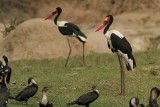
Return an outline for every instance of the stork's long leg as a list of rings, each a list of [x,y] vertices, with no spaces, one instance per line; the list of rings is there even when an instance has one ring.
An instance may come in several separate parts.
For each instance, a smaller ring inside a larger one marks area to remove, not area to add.
[[[122,60],[118,54],[118,56],[120,67],[121,72],[120,70],[121,74],[121,91],[120,95],[125,95],[125,87],[124,74],[124,69]]]
[[[67,39],[69,47],[69,51],[67,60],[66,61],[65,67],[66,67],[70,56],[72,50],[71,47],[70,42],[68,37]]]
[[[123,94],[121,95],[125,95],[125,77],[123,76],[125,76],[124,72],[124,68],[123,65],[121,69],[122,79],[122,88],[123,88],[121,93]]]
[[[85,65],[84,53],[84,50],[85,42],[81,43],[83,44],[83,65]]]

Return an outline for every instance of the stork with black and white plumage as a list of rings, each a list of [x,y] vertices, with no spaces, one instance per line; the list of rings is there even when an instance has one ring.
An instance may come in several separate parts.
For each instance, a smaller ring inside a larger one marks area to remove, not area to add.
[[[70,23],[66,21],[58,21],[58,19],[61,13],[62,13],[62,9],[59,7],[58,6],[55,10],[55,11],[52,12],[45,20],[49,19],[55,15],[56,13],[57,15],[54,20],[54,22],[58,28],[60,33],[65,36],[70,37],[76,37],[83,45],[83,65],[84,63],[84,46],[86,42],[87,38],[85,34],[81,31],[77,25]],[[69,40],[69,38],[67,38],[68,43],[69,47],[69,52],[67,60],[65,66],[66,67],[70,56],[72,49],[71,51],[71,46]]]
[[[97,32],[103,28],[105,27],[104,32],[103,32],[105,36],[106,37],[108,42],[108,46],[114,54],[114,51],[118,56],[120,66],[121,70],[121,93],[119,94],[124,95],[125,93],[125,89],[124,72],[124,67],[126,67],[128,71],[129,70],[134,71],[132,70],[136,67],[136,63],[133,55],[132,54],[132,48],[130,44],[127,40],[119,31],[115,30],[109,30],[109,28],[111,25],[113,21],[113,17],[112,15],[108,15],[108,17],[107,15],[103,23],[103,25],[102,23],[96,31]]]

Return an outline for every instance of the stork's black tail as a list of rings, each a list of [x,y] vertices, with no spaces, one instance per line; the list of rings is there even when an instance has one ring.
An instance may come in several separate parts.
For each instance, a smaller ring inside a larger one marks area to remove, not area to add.
[[[67,106],[73,105],[77,103],[74,101],[73,102],[67,103]]]
[[[133,64],[133,68],[137,67],[136,66],[136,62],[132,54]]]
[[[131,60],[133,61],[133,65],[132,67],[129,63],[125,65],[127,66],[126,67],[128,71],[131,70],[133,70],[136,66],[136,62],[133,55],[131,53]]]

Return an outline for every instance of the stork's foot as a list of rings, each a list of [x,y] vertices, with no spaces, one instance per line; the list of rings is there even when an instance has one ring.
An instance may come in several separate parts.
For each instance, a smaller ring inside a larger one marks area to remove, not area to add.
[[[120,96],[124,96],[127,95],[123,92],[120,92],[119,94]]]

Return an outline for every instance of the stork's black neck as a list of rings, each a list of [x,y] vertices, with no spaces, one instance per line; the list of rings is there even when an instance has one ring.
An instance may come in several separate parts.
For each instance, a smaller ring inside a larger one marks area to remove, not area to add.
[[[112,15],[108,15],[108,16],[110,19],[110,21],[105,28],[103,33],[105,34],[107,32],[113,21],[113,16]]]
[[[108,30],[111,25],[111,23],[109,23],[105,28],[103,33],[105,34]]]
[[[57,21],[61,13],[62,12],[58,12],[58,13],[54,20],[54,22],[57,26]]]

